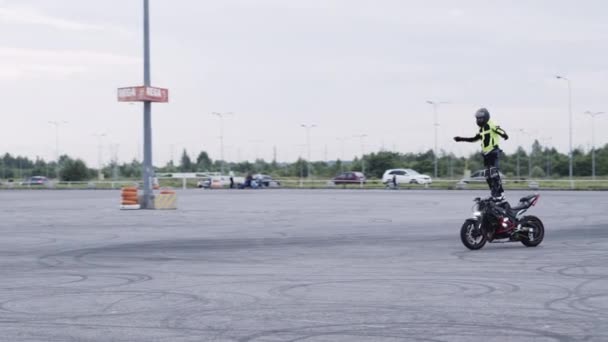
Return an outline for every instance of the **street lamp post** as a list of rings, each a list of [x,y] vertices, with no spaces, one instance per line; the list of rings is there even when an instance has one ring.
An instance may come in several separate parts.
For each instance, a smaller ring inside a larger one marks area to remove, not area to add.
[[[121,144],[115,143],[111,144],[110,145],[110,151],[112,163],[112,179],[115,180],[118,178],[118,153],[120,145]]]
[[[438,176],[438,160],[437,156],[438,152],[438,129],[439,125],[438,118],[438,109],[439,105],[444,104],[450,103],[446,101],[432,101],[430,100],[425,102],[433,106],[434,124],[434,177],[437,178]]]
[[[317,127],[315,124],[301,124],[301,127],[305,128],[306,132],[307,155],[307,178],[311,179],[310,178],[311,174],[310,173],[311,151],[311,138],[310,133],[311,129]]]
[[[534,148],[534,141],[530,144],[530,149],[528,157],[528,178],[532,178],[533,163],[532,156],[533,158]],[[518,129],[516,130],[520,135],[521,138],[525,135],[533,136],[537,136],[538,132],[538,131],[535,130],[529,131],[522,129]],[[517,158],[517,172],[519,178],[519,147],[518,145]],[[519,138],[517,143],[519,144],[521,140]],[[526,150],[524,147],[524,151]]]
[[[98,140],[98,180],[102,180],[102,139],[107,135],[104,133],[96,133],[92,136],[96,136]]]
[[[362,172],[364,176],[365,174],[365,164],[364,157],[365,149],[364,138],[368,136],[365,134],[361,134],[353,136],[360,139],[361,147],[361,158]]]
[[[60,156],[59,147],[59,126],[62,125],[67,124],[67,121],[48,121],[48,123],[55,126],[55,143],[56,165],[56,177],[59,178],[59,160]]]
[[[60,155],[59,148],[59,126],[62,125],[67,124],[67,121],[48,121],[48,123],[55,126],[55,147],[56,157],[57,163],[59,160],[59,153]]]
[[[292,145],[297,149],[298,158],[299,171],[298,169],[299,175],[299,187],[302,188],[303,186],[303,177],[304,169],[301,162],[299,162],[303,160],[303,151],[306,147],[306,145],[304,144],[296,144]]]
[[[517,129],[516,131],[518,134],[518,138],[516,142],[517,147],[516,156],[516,170],[517,178],[520,179],[520,148],[521,138],[527,132],[523,129]]]
[[[151,101],[144,101],[143,104],[144,137],[143,142],[144,147],[143,160],[143,187],[142,208],[147,209],[154,209],[154,201],[153,184],[154,172],[152,156],[152,121],[151,117],[152,105]],[[144,65],[144,86],[151,86],[150,37],[149,0],[143,0],[143,31],[144,49],[143,53]]]
[[[551,172],[550,170],[551,166],[549,150],[549,146],[553,138],[549,137],[544,137],[542,138],[541,139],[543,144],[545,148],[545,154],[546,162],[545,160],[546,166],[546,170],[545,175],[547,178],[550,177]]]
[[[221,169],[221,173],[223,176],[224,172],[224,133],[223,135],[224,129],[224,125],[223,120],[225,116],[233,115],[233,113],[231,112],[224,112],[226,113],[218,112],[212,112],[212,115],[218,116],[220,120],[220,155],[221,161],[220,165]]]
[[[573,175],[573,157],[572,144],[573,136],[572,138],[573,133],[572,126],[572,96],[571,81],[567,78],[559,75],[555,75],[556,79],[563,80],[567,82],[568,90],[568,101],[569,123],[569,174],[570,184],[571,188],[574,188]]]
[[[591,117],[592,127],[591,132],[592,154],[592,179],[595,180],[596,178],[596,168],[595,147],[595,141],[594,137],[595,125],[595,117],[604,114],[604,112],[595,112],[588,111],[584,112]]]

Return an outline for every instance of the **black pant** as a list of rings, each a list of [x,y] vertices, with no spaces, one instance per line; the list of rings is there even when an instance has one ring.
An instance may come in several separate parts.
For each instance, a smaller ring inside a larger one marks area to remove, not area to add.
[[[484,159],[485,172],[486,180],[490,189],[492,197],[500,197],[504,191],[500,177],[499,168],[499,158],[501,150],[497,148],[490,152],[483,155]]]

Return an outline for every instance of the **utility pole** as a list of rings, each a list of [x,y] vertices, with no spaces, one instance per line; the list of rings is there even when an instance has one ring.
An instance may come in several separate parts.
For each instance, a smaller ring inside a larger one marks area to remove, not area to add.
[[[604,112],[596,112],[586,111],[585,114],[589,115],[591,118],[592,127],[591,128],[591,140],[592,148],[591,146],[592,152],[592,179],[595,180],[596,178],[596,166],[595,145],[595,137],[594,139],[595,131],[595,118],[600,115],[604,114]]]
[[[545,138],[541,138],[543,144],[545,148],[545,159],[546,159],[545,163],[546,163],[545,167],[546,169],[545,174],[546,178],[550,178],[551,172],[550,168],[551,168],[550,154],[549,151],[549,144],[551,143],[552,139],[551,137],[543,137]]]
[[[220,165],[221,169],[221,173],[223,176],[224,172],[224,125],[223,121],[224,117],[229,116],[234,114],[231,112],[227,112],[223,113],[219,112],[212,112],[212,115],[218,116],[220,120],[220,155],[221,161]]]
[[[519,181],[520,177],[520,149],[521,137],[525,135],[526,131],[523,129],[517,129],[516,131],[518,135],[518,137],[516,143],[517,147],[516,156],[516,170],[517,178]]]
[[[365,134],[361,134],[353,136],[360,139],[361,149],[361,158],[362,172],[364,176],[365,174],[365,163],[364,159],[365,149],[364,138],[368,136]]]
[[[555,75],[556,79],[563,80],[567,82],[568,92],[568,102],[569,124],[569,176],[571,188],[572,189],[574,188],[573,173],[573,155],[572,144],[573,136],[572,138],[573,133],[572,122],[572,94],[571,81],[567,78],[559,75]]]
[[[111,144],[110,147],[110,152],[112,160],[112,178],[113,180],[117,180],[118,176],[118,153],[119,147],[120,145],[116,143],[117,144]]]
[[[59,127],[60,125],[64,125],[68,123],[67,121],[48,121],[48,123],[55,126],[55,141],[56,171],[55,169],[56,174],[56,178],[59,178],[59,161],[60,157],[59,144]]]
[[[434,124],[434,178],[438,178],[438,156],[437,158],[438,152],[438,129],[439,125],[438,118],[438,109],[439,105],[444,104],[450,103],[446,101],[429,101],[431,100],[425,102],[433,106]]]
[[[144,101],[144,143],[143,170],[143,183],[144,189],[142,205],[143,209],[154,209],[154,196],[152,188],[153,184],[154,173],[152,157],[152,144],[151,109],[151,101]],[[149,0],[143,0],[144,14],[144,86],[148,87],[151,86],[150,59],[150,46],[149,13]]]
[[[305,128],[306,132],[307,155],[307,178],[311,179],[310,167],[311,159],[311,138],[310,133],[311,129],[317,127],[315,124],[301,124],[301,127]]]
[[[102,140],[106,135],[105,133],[96,133],[92,136],[96,136],[98,140],[98,180],[102,180],[103,179],[102,166],[103,162],[102,161],[102,151],[103,147]]]

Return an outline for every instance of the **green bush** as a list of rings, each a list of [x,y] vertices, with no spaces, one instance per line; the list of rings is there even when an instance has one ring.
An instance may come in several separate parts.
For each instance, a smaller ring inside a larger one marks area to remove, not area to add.
[[[72,160],[74,159],[66,159],[63,164],[60,172],[61,180],[64,181],[83,181],[89,179],[89,170],[84,162],[80,159]]]
[[[532,170],[532,177],[535,178],[542,178],[546,175],[544,170],[538,166],[534,166]]]

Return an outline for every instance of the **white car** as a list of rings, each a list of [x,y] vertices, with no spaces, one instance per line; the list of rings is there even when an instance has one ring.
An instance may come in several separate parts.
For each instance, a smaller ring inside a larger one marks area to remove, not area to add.
[[[430,176],[418,173],[417,171],[410,169],[390,169],[385,171],[382,178],[382,183],[389,183],[393,181],[393,178],[395,178],[397,184],[431,184],[432,180]]]
[[[230,175],[214,175],[210,176],[204,177],[198,180],[197,185],[198,188],[222,188],[230,186]],[[233,176],[233,179],[235,188],[240,184],[243,184],[245,181],[244,177]]]

